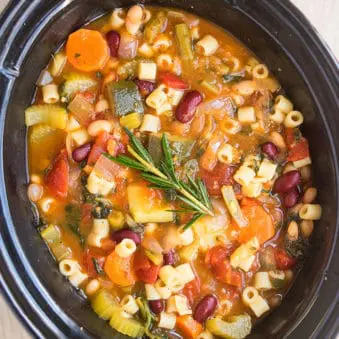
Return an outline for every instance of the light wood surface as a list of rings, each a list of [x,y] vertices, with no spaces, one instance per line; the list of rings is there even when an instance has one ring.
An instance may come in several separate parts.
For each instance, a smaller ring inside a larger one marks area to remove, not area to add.
[[[302,12],[306,15],[333,51],[337,58],[339,58],[339,0],[291,0],[295,5],[300,8]],[[27,339],[32,337],[23,326],[7,305],[2,296],[0,294],[0,339]],[[0,0],[0,12],[8,2],[8,0]]]

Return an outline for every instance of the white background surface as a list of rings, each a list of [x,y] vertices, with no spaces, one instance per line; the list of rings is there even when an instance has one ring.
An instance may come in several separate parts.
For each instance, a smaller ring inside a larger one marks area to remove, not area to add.
[[[325,40],[333,51],[337,58],[339,58],[339,0],[291,0],[308,18]],[[26,330],[10,309],[6,304],[2,296],[0,294],[0,339],[27,339],[32,337]],[[8,2],[8,0],[0,0],[0,12]]]

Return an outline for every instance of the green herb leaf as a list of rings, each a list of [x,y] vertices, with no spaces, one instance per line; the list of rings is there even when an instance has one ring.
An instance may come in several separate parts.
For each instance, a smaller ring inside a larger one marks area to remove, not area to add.
[[[65,222],[66,226],[77,236],[78,236],[81,243],[82,244],[84,243],[84,239],[80,231],[81,212],[79,207],[73,204],[69,204],[65,206],[65,213],[66,211]]]
[[[236,73],[232,74],[225,74],[223,75],[223,79],[224,83],[228,83],[237,82],[243,79],[244,77],[244,73]]]
[[[200,213],[195,213],[197,214],[194,214],[192,218],[190,220],[184,227],[183,229],[185,230],[189,228],[199,219],[204,215]]]
[[[101,275],[105,273],[102,267],[99,263],[97,258],[92,257],[92,261],[95,269],[97,273]]]

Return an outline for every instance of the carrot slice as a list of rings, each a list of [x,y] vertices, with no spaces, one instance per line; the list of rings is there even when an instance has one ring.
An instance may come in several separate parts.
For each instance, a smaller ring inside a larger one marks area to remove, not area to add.
[[[195,338],[202,332],[203,328],[201,324],[195,320],[194,320],[192,316],[188,315],[183,315],[185,316],[178,316],[176,320],[176,324],[179,330],[181,331],[185,338],[195,339],[193,338]]]
[[[256,236],[261,244],[265,242],[269,239],[273,237],[275,233],[273,222],[271,216],[266,212],[262,206],[248,205],[242,207],[242,211],[244,215],[248,221],[248,227],[239,228],[239,234],[238,238],[239,242],[244,243],[248,241],[252,238]]]
[[[68,61],[76,68],[82,71],[89,72],[93,71],[97,71],[103,68],[109,59],[110,54],[108,45],[105,39],[100,32],[92,30],[85,29],[81,29],[69,35],[66,46],[66,52]]]
[[[125,287],[135,284],[136,280],[133,268],[133,263],[134,257],[133,255],[129,257],[125,258],[120,257],[114,250],[107,258],[104,267],[104,269],[107,275],[112,282],[118,285]]]

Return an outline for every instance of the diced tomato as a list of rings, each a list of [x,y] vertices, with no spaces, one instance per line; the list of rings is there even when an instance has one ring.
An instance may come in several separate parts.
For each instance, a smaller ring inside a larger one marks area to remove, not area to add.
[[[67,197],[69,181],[69,164],[66,150],[62,150],[59,154],[55,159],[53,163],[52,167],[48,172],[45,178],[45,182],[46,186],[50,191],[53,194],[62,198],[66,198]]]
[[[95,269],[94,260],[97,264],[99,269],[103,271],[103,269],[106,257],[95,253],[90,249],[87,249],[83,256],[83,263],[87,272],[90,278],[95,278],[98,274],[96,267]]]
[[[190,304],[192,306],[197,296],[199,296],[201,288],[201,283],[199,277],[196,276],[196,278],[190,282],[186,284],[183,290],[183,294],[187,297]]]
[[[166,73],[160,73],[158,77],[160,81],[170,88],[179,89],[183,89],[183,90],[188,88],[188,86],[181,78],[174,74],[169,72],[164,72]]]
[[[88,203],[86,203],[82,205],[81,210],[81,221],[85,223],[87,223],[91,221],[92,217],[92,211],[93,207],[92,204]]]
[[[302,139],[298,142],[289,150],[287,160],[290,161],[296,161],[301,160],[305,158],[309,157],[309,147],[307,139],[304,138],[300,138]]]
[[[124,144],[112,138],[108,140],[107,146],[107,150],[110,155],[115,156],[126,153],[126,148]]]
[[[107,143],[110,137],[109,133],[105,132],[103,132],[99,134],[99,135],[96,139],[95,143],[92,148],[90,154],[89,154],[87,163],[90,165],[93,165],[99,158],[101,154],[107,151]]]
[[[279,249],[277,249],[275,253],[275,257],[276,263],[278,269],[284,270],[288,269],[292,267],[296,264],[296,259],[288,255],[285,250]]]
[[[242,286],[243,278],[243,274],[239,271],[233,269],[230,264],[228,257],[232,252],[232,247],[228,248],[221,246],[215,246],[207,252],[205,259],[205,263],[209,264],[211,267],[216,279],[224,283],[235,286],[240,287]]]
[[[208,193],[212,195],[221,195],[221,187],[224,185],[234,185],[233,175],[235,171],[235,167],[226,165],[227,164],[218,163],[212,172],[208,172],[210,171],[200,170],[200,175],[206,186]]]
[[[296,130],[298,134],[298,130],[297,130],[293,128],[286,128],[285,131],[285,137],[288,148],[291,148],[294,144],[296,141],[296,136],[295,138]]]
[[[141,250],[136,253],[134,260],[134,268],[137,278],[145,283],[152,284],[156,282],[160,268],[160,266],[158,266],[152,263],[143,250]]]

